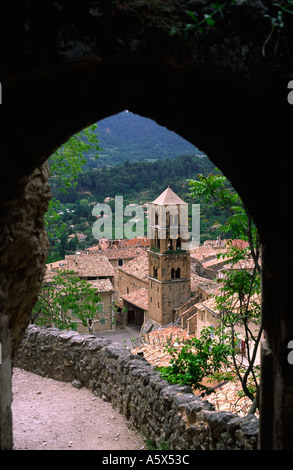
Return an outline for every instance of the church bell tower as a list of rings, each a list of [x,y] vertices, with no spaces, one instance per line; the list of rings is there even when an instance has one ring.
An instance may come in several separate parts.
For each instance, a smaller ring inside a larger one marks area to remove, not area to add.
[[[149,213],[149,228],[150,248],[148,252],[148,282],[149,318],[162,326],[174,321],[173,309],[178,307],[185,302],[191,297],[190,270],[190,254],[187,248],[188,246],[188,204],[181,199],[168,187],[158,198],[148,205]]]

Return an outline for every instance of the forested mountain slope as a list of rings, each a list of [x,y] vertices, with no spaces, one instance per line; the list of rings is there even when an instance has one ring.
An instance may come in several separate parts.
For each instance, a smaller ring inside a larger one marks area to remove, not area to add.
[[[87,156],[88,158],[87,168],[100,166],[105,164],[110,165],[115,165],[129,161],[150,161],[163,160],[167,158],[175,158],[180,155],[187,154],[204,154],[199,149],[175,133],[149,119],[128,111],[124,111],[97,122],[97,131],[101,146],[103,150],[99,154],[99,158],[96,162],[90,152]]]

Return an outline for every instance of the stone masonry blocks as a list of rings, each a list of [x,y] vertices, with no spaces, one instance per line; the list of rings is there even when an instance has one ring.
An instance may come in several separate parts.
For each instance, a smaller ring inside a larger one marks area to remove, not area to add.
[[[76,386],[89,388],[95,394],[112,403],[113,407],[123,414],[132,426],[147,438],[152,440],[159,448],[163,442],[167,442],[172,450],[215,450],[219,449],[232,450],[257,450],[258,432],[258,419],[253,416],[240,417],[226,412],[216,412],[213,405],[203,399],[192,394],[189,387],[178,385],[171,385],[161,377],[154,367],[143,358],[132,354],[127,348],[116,343],[90,335],[50,328],[46,329],[30,325],[20,346],[15,362],[16,367],[53,379],[72,383]]]

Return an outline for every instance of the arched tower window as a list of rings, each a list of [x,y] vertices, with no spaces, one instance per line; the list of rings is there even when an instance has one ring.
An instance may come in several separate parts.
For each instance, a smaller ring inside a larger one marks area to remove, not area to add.
[[[166,211],[166,227],[170,227],[170,222],[171,218],[170,213],[169,211]]]
[[[153,269],[153,277],[156,278],[157,278],[157,269],[155,266]]]
[[[174,213],[170,215],[170,225],[174,227],[178,227],[178,213]]]
[[[180,279],[180,269],[179,267],[176,271],[176,279]]]
[[[159,223],[159,216],[157,212],[155,214],[155,225],[158,225]]]
[[[173,267],[171,270],[171,279],[175,279],[175,270]]]

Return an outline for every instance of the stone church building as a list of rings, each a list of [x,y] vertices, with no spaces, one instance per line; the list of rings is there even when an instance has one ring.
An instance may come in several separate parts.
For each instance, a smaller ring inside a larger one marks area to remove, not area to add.
[[[175,309],[186,303],[191,297],[190,260],[190,254],[186,248],[188,241],[186,235],[188,226],[187,221],[187,204],[181,199],[168,187],[161,195],[148,205],[149,213],[149,231],[150,247],[146,255],[132,261],[119,269],[119,299],[118,304],[120,311],[123,307],[127,309],[128,315],[120,319],[125,325],[129,321],[135,321],[142,325],[142,331],[146,332],[155,327],[163,326],[173,322]]]

